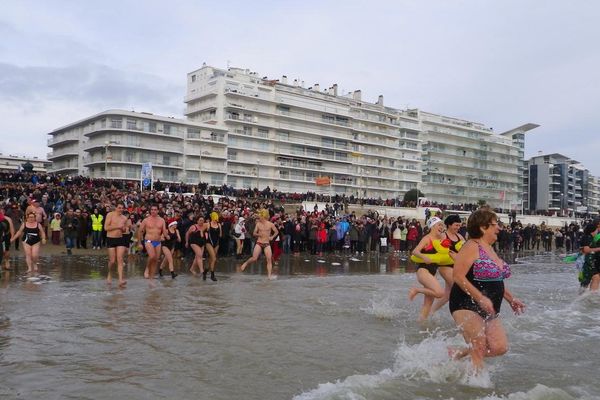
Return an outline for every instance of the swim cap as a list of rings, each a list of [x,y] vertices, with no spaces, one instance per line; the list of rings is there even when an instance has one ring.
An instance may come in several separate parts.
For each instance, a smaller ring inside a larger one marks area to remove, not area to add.
[[[258,213],[259,216],[264,218],[267,219],[269,218],[269,212],[265,209],[260,209]]]
[[[451,215],[450,215],[445,218],[444,222],[446,226],[449,226],[455,223],[460,223],[462,222],[459,216],[455,214]]]
[[[212,221],[217,221],[219,220],[219,216],[218,213],[213,211],[213,212],[210,213],[210,217]]]
[[[427,226],[431,231],[432,227],[441,222],[443,222],[440,218],[436,217],[433,217],[429,219],[427,223]]]

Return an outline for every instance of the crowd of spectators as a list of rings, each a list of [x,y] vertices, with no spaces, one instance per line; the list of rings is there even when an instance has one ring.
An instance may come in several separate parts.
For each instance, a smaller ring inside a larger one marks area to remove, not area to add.
[[[191,185],[154,183],[153,190],[140,191],[138,182],[100,179],[77,176],[14,172],[0,174],[0,200],[6,215],[12,218],[17,230],[26,207],[34,205],[40,210],[39,219],[54,244],[69,240],[75,248],[105,247],[106,237],[102,227],[106,215],[119,202],[125,204],[127,216],[132,220],[134,230],[148,212],[151,205],[157,205],[160,213],[167,222],[177,221],[182,238],[199,216],[208,217],[212,211],[218,212],[223,234],[219,251],[223,255],[245,255],[251,252],[254,239],[251,234],[260,208],[268,210],[271,221],[279,228],[278,247],[284,253],[297,253],[307,251],[315,254],[334,250],[358,253],[372,251],[411,251],[424,233],[419,221],[377,215],[376,211],[369,210],[362,215],[347,212],[347,204],[414,206],[394,199],[359,199],[353,196],[323,195],[311,192],[303,193],[282,193],[267,187],[263,190],[237,189],[226,185],[218,186],[198,185],[195,194]],[[515,221],[501,232],[498,243],[502,250],[539,249],[540,242],[545,250],[551,248],[554,239],[556,248],[565,248],[569,252],[578,241],[579,227],[575,225],[553,230],[543,225],[539,227],[529,225],[525,227]],[[444,210],[449,209],[467,211],[475,210],[478,206],[474,204],[448,205],[425,201],[420,206]],[[305,210],[300,207],[291,212],[284,210],[284,204],[297,204],[304,201],[328,203],[324,209]]]

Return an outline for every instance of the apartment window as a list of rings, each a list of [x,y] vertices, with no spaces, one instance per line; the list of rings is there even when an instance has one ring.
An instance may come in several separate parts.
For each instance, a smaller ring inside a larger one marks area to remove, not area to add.
[[[111,128],[117,129],[121,129],[122,127],[122,119],[113,118],[112,120],[111,118]]]
[[[339,152],[335,152],[335,159],[338,160],[346,160],[347,158],[347,154],[345,153]]]
[[[284,141],[289,141],[289,132],[283,132],[279,131],[278,134],[278,136],[279,140]]]
[[[195,74],[191,76],[191,82],[195,82],[196,80],[196,75]]]
[[[335,123],[335,117],[331,115],[327,115],[325,113],[322,117],[323,122],[332,123],[332,124]]]
[[[223,142],[224,140],[224,135],[219,133],[211,132],[210,137],[211,140],[214,141]]]
[[[166,155],[164,155],[163,158],[163,163],[161,164],[166,165],[170,165],[171,161],[170,156]]]
[[[240,119],[239,115],[240,114],[236,112],[232,112],[228,114],[228,117],[229,119],[238,120]]]
[[[277,110],[280,114],[285,115],[289,115],[290,113],[290,107],[288,106],[278,105],[277,108]]]
[[[168,124],[164,124],[163,127],[163,133],[169,135],[167,134],[171,134],[171,130],[172,126]]]
[[[130,130],[136,130],[137,128],[137,121],[132,119],[127,119],[127,129]]]
[[[319,155],[319,150],[318,148],[308,147],[307,150],[307,155],[313,157],[318,157]]]
[[[237,160],[238,153],[237,152],[237,151],[229,149],[227,155],[228,160]]]
[[[156,133],[157,129],[157,124],[154,122],[149,122],[148,127],[149,132],[154,133]]]
[[[243,126],[243,134],[246,135],[251,136],[252,134],[252,127],[247,126]]]
[[[281,170],[279,171],[280,179],[289,179],[289,171],[285,170]]]
[[[263,138],[267,138],[269,133],[268,129],[262,128],[258,128],[258,136]]]
[[[325,137],[321,139],[322,146],[324,147],[328,147],[330,148],[334,146],[334,140],[331,138],[325,138]]]
[[[251,114],[244,114],[243,117],[244,121],[252,122],[253,118]]]
[[[321,150],[321,154],[323,158],[332,159],[333,159],[333,156],[334,152],[330,150]]]
[[[100,122],[100,126],[102,129],[106,128],[106,119],[101,119]]]

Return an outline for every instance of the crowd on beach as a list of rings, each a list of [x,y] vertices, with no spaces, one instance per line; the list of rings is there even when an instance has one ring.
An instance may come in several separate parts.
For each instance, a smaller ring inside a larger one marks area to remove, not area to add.
[[[366,207],[362,215],[347,212],[347,204],[356,204],[357,198],[342,196],[324,199],[314,193],[280,193],[267,187],[263,190],[235,189],[226,185],[213,187],[200,183],[194,194],[192,187],[184,184],[165,185],[156,181],[155,190],[139,191],[137,182],[117,181],[76,176],[12,172],[0,174],[0,202],[3,213],[11,220],[15,231],[19,230],[28,209],[35,210],[37,224],[41,224],[48,241],[55,245],[65,244],[67,255],[80,248],[98,249],[107,247],[106,217],[119,203],[124,205],[123,213],[130,220],[128,252],[134,254],[145,250],[135,239],[141,222],[149,213],[151,205],[156,205],[167,226],[176,229],[180,240],[173,244],[174,250],[184,255],[191,255],[192,251],[182,239],[201,216],[207,224],[215,214],[220,228],[218,251],[220,257],[234,256],[240,258],[252,254],[256,238],[252,235],[261,209],[268,211],[268,219],[277,229],[273,249],[275,260],[281,254],[298,254],[305,251],[315,255],[336,251],[357,254],[374,251],[411,252],[427,230],[418,219],[390,218]],[[564,249],[568,252],[577,248],[581,228],[574,224],[558,228],[530,225],[524,226],[514,219],[500,231],[497,245],[500,251],[541,250]],[[290,213],[285,211],[284,204],[331,199],[323,209],[304,210],[300,207]],[[359,199],[368,205],[393,204],[394,200]],[[475,210],[478,205],[463,204],[455,206],[460,210]],[[446,205],[427,202],[426,206],[439,210],[447,209]],[[424,221],[441,213],[432,213],[426,208]],[[466,235],[466,224],[463,220],[460,233]],[[14,241],[14,248],[19,249],[19,241]],[[11,246],[5,240],[6,251]]]
[[[357,199],[335,196],[321,209],[305,210],[300,206],[286,213],[285,203],[321,200],[315,193],[285,194],[270,189],[238,190],[225,186],[216,188],[201,184],[195,193],[183,184],[165,186],[157,182],[155,190],[140,191],[135,183],[76,177],[14,173],[0,175],[0,237],[5,254],[13,244],[17,250],[22,239],[29,273],[36,273],[40,247],[49,238],[55,246],[64,243],[69,256],[76,248],[108,249],[109,260],[107,281],[111,283],[111,268],[117,266],[119,287],[126,284],[123,274],[123,258],[126,253],[146,252],[147,258],[145,277],[151,279],[167,265],[172,278],[178,276],[173,267],[174,255],[191,255],[190,272],[215,281],[215,265],[218,257],[229,256],[248,258],[240,267],[241,272],[264,253],[267,264],[267,277],[272,278],[272,264],[282,253],[299,255],[302,251],[321,256],[326,252],[357,254],[368,252],[393,252],[410,254],[417,267],[416,275],[419,285],[409,289],[409,300],[423,294],[424,300],[419,319],[425,319],[448,302],[452,316],[463,333],[467,346],[451,350],[451,357],[460,358],[470,355],[474,367],[480,371],[485,357],[501,355],[507,351],[507,339],[499,318],[501,302],[505,299],[516,314],[521,314],[526,306],[504,286],[504,280],[511,276],[510,266],[499,257],[497,251],[541,250],[562,249],[579,252],[586,257],[580,280],[582,286],[597,290],[600,285],[600,261],[595,253],[600,253],[600,222],[589,223],[583,230],[576,224],[560,227],[524,225],[514,219],[503,224],[491,208],[461,205],[461,209],[473,211],[466,222],[459,215],[437,211],[446,207],[426,208],[423,227],[420,220],[381,215],[365,206],[363,215],[347,211],[347,204]],[[362,200],[363,204],[381,205],[382,200]],[[438,271],[445,281],[444,289],[436,278]]]

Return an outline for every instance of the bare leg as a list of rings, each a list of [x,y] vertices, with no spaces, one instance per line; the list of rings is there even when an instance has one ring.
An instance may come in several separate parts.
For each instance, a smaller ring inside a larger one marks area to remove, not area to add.
[[[216,264],[217,256],[218,246],[214,247],[209,243],[206,244],[206,249],[208,253],[209,270],[214,272],[215,264]]]
[[[264,252],[266,260],[267,271],[267,275],[268,279],[272,279],[272,251],[270,246],[268,246],[264,248]]]
[[[160,245],[156,247],[153,246],[152,243],[147,242],[145,245],[146,250],[148,254],[147,268],[148,272],[148,278],[152,280],[154,277],[158,260],[159,254],[160,256],[161,247]]]
[[[590,285],[590,291],[598,291],[598,290],[600,287],[600,274],[596,274],[592,276],[592,279]]]
[[[33,269],[34,273],[38,273],[38,268],[39,254],[41,245],[42,244],[38,243],[32,246],[31,247],[31,262]]]
[[[457,325],[462,331],[465,342],[469,345],[468,352],[471,356],[471,361],[474,368],[477,373],[483,369],[484,365],[484,357],[486,353],[487,345],[486,345],[485,322],[477,313],[467,310],[457,310],[452,315]]]
[[[194,267],[197,265],[201,274],[202,273],[204,272],[203,263],[203,256],[204,248],[203,246],[199,246],[195,244],[191,244],[191,247],[194,252],[195,256],[189,271],[193,273],[191,274],[196,274],[195,269]]]
[[[450,293],[453,283],[453,267],[448,267],[440,266],[439,269],[440,274],[443,278],[445,282],[444,296],[441,298],[436,300],[433,305],[431,312],[433,314],[442,307],[448,302]]]
[[[256,244],[254,248],[252,257],[247,260],[241,265],[240,270],[243,272],[247,266],[251,264],[252,263],[257,261],[262,251],[261,245],[257,244]]]
[[[23,251],[25,255],[26,263],[28,267],[28,273],[32,273],[33,271],[32,259],[31,252],[32,254],[31,246],[25,243],[23,243]]]
[[[119,282],[119,286],[121,287],[125,286],[127,282],[124,279],[123,274],[124,264],[123,259],[127,248],[123,246],[118,246],[115,250],[116,255],[117,269]]]
[[[108,284],[112,283],[112,278],[111,274],[112,268],[116,262],[116,248],[112,247],[108,247],[108,259],[109,257],[108,264],[108,269],[107,280],[106,280]]]
[[[417,294],[422,294],[426,296],[426,300],[425,300],[421,311],[419,320],[423,320],[427,318],[434,298],[443,298],[444,292],[435,276],[431,275],[425,268],[419,268],[416,273],[418,282],[422,284],[424,288],[411,288],[409,292],[409,300],[413,300]],[[431,298],[427,301],[427,297]]]

